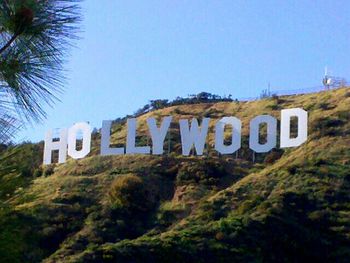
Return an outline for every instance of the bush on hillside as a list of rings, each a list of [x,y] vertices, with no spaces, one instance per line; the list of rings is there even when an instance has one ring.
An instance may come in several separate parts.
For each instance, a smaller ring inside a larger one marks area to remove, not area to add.
[[[34,172],[42,163],[42,158],[43,144],[36,144],[25,142],[15,147],[10,147],[2,153],[1,157],[3,160],[1,164],[1,169],[6,172],[5,167],[6,169],[19,174],[24,177],[28,177],[28,178],[33,176]]]
[[[312,124],[311,129],[314,132],[318,133],[317,137],[319,138],[323,136],[336,136],[343,135],[344,133],[343,129],[342,129],[346,122],[346,120],[343,120],[339,118],[337,118],[326,116],[328,117],[322,117],[320,118]]]
[[[190,162],[182,163],[180,168],[178,172],[176,180],[178,185],[182,185],[190,183],[194,183],[210,185],[216,185],[220,177],[222,177],[225,173],[224,169],[220,163],[212,160],[202,160],[195,162]]]
[[[142,178],[132,174],[128,174],[124,175],[116,176],[116,178],[112,183],[109,193],[108,192],[110,202],[117,207],[124,208],[128,210],[139,211],[145,211],[149,209],[153,205],[149,202],[148,193],[145,184]]]
[[[53,174],[54,172],[54,171],[56,164],[49,164],[51,165],[47,165],[45,166],[42,174],[45,176],[49,176]]]
[[[271,164],[275,162],[279,159],[280,159],[283,154],[283,150],[277,149],[279,150],[275,149],[273,150],[269,153],[266,156],[264,160],[264,163],[267,164]]]

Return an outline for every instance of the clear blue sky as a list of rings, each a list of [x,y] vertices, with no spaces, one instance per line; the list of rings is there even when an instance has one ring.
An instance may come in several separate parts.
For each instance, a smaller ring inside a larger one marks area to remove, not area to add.
[[[251,97],[258,96],[261,90],[266,88],[269,81],[272,89],[295,89],[320,85],[323,76],[324,66],[328,66],[333,74],[350,79],[350,0],[312,1],[280,1],[214,0],[210,1],[150,0],[125,1],[115,0],[85,0],[82,4],[84,18],[82,25],[83,32],[66,67],[69,79],[64,92],[53,108],[45,107],[49,117],[40,124],[29,126],[17,135],[18,141],[27,140],[38,141],[43,139],[46,130],[52,128],[70,127],[74,122],[89,121],[95,127],[100,127],[102,120],[113,119],[132,113],[152,99],[160,98],[169,99],[203,91],[224,95],[232,94],[234,98]]]

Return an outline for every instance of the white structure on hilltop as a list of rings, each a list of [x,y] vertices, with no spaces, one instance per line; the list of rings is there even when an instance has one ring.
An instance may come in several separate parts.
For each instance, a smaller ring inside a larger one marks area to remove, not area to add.
[[[325,68],[325,74],[322,82],[325,88],[325,90],[329,90],[333,88],[336,88],[341,87],[346,85],[346,81],[344,78],[332,76],[328,73],[328,70],[326,66]]]

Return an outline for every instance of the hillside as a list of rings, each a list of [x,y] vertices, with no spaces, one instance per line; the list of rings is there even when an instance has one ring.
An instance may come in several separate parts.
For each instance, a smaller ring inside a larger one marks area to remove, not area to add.
[[[99,134],[94,134],[91,155],[83,160],[69,160],[64,164],[41,167],[42,144],[25,144],[19,147],[19,154],[10,157],[9,164],[21,167],[20,172],[12,171],[0,177],[0,262],[247,262],[348,262],[350,255],[350,87],[336,90],[304,95],[275,97],[249,102],[223,102],[173,106],[144,114],[138,117],[139,145],[148,144],[145,120],[152,116],[158,119],[172,114],[174,120],[171,128],[170,137],[166,139],[165,150],[171,153],[162,156],[146,155],[98,156]],[[247,147],[249,120],[260,114],[269,114],[279,119],[281,109],[303,107],[309,114],[309,132],[308,141],[298,148],[278,149],[266,154],[256,154],[253,163],[253,152]],[[236,116],[242,120],[242,147],[237,154],[221,156],[212,149],[214,134],[210,132],[204,156],[181,156],[180,134],[177,122],[180,118],[205,117],[216,119],[224,116]],[[125,123],[120,121],[113,124],[112,142],[116,145],[125,143],[126,130]]]

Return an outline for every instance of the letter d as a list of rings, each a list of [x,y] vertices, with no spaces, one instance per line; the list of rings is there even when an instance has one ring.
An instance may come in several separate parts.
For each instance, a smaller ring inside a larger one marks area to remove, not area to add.
[[[304,110],[300,108],[294,108],[292,109],[286,109],[281,111],[281,126],[280,147],[283,148],[292,147],[296,147],[300,145],[306,141],[307,140],[308,128],[308,113]],[[297,117],[298,121],[298,132],[297,137],[293,138],[290,138],[290,128],[291,117]]]

